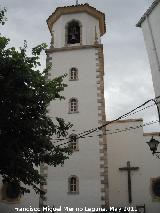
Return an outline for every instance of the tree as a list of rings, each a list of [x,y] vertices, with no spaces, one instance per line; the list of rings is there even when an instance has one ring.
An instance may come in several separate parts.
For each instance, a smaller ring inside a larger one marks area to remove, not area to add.
[[[0,7],[0,22],[3,26],[4,25],[6,20],[7,20],[5,16],[6,10],[6,8],[1,9]]]
[[[55,166],[64,163],[64,160],[68,158],[71,153],[70,149],[66,147],[57,146],[53,139],[53,134],[57,137],[61,136],[66,137],[67,131],[71,126],[70,122],[66,124],[62,118],[56,118],[56,123],[49,117],[47,109],[51,101],[55,101],[57,99],[64,99],[64,97],[60,94],[67,85],[63,83],[63,78],[66,76],[61,76],[52,80],[47,80],[47,75],[50,68],[49,66],[42,72],[38,71],[39,64],[39,56],[42,50],[46,48],[45,44],[38,45],[37,47],[32,49],[32,56],[28,57],[26,53],[27,47],[26,41],[24,43],[24,47],[17,50],[14,47],[10,48],[6,48],[10,40],[0,35],[0,117],[0,173],[7,184],[13,184],[22,193],[29,192],[28,187],[23,187],[19,184],[22,182],[26,186],[32,186],[37,193],[41,191],[38,186],[43,179],[40,175],[37,168],[42,163]],[[3,9],[0,13],[0,20],[1,24],[4,24],[5,17],[4,16],[5,10]]]

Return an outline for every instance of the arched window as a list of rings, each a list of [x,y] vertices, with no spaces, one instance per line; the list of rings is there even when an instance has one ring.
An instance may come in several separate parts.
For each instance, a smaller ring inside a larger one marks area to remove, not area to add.
[[[75,194],[79,193],[79,180],[77,176],[73,175],[74,176],[70,176],[68,180],[68,193]]]
[[[78,69],[74,67],[72,67],[69,74],[69,79],[73,81],[73,80],[77,80],[78,78]]]
[[[18,202],[20,199],[21,194],[20,192],[20,188],[18,184],[14,183],[3,183],[2,190],[1,189],[2,195],[2,200],[4,200],[8,202]]]
[[[79,150],[78,143],[78,138],[76,134],[73,134],[69,136],[69,145],[73,151],[78,151]]]
[[[69,101],[69,113],[77,113],[78,111],[78,100],[75,98],[71,98]]]
[[[80,43],[80,33],[81,29],[80,25],[78,21],[72,20],[74,21],[69,22],[67,26],[67,44],[73,44]]]
[[[160,198],[160,177],[156,178],[153,178],[152,181],[152,193],[155,198],[158,197],[156,198]]]

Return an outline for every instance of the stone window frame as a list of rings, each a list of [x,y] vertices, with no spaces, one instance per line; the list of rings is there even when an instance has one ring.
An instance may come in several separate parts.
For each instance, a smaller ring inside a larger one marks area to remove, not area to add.
[[[8,197],[6,192],[8,184],[9,183],[4,182],[6,183],[2,183],[1,192],[1,202],[9,203],[14,204],[19,203],[21,198],[21,193],[19,193],[19,194],[16,198],[12,198]]]
[[[76,19],[72,19],[66,23],[65,28],[65,46],[69,46],[82,45],[82,25],[80,21]],[[69,45],[67,41],[68,39],[68,25],[72,22],[77,22],[79,24],[80,30],[80,43],[70,44]]]
[[[78,99],[74,97],[73,97],[69,99],[69,113],[72,114],[80,112],[78,110],[79,105],[78,104]],[[72,103],[74,99],[76,101],[74,106],[73,107]],[[74,108],[74,109],[73,110],[73,108]]]
[[[68,194],[75,195],[79,194],[79,180],[78,176],[74,175],[71,175],[68,179]],[[73,181],[74,179],[75,183],[71,182],[72,181]]]
[[[69,70],[69,79],[70,81],[75,81],[78,80],[78,69],[76,67],[73,67]],[[73,70],[74,69],[74,70]],[[74,72],[73,71],[74,71]],[[72,73],[73,72],[73,73]]]
[[[73,133],[74,134],[69,135],[69,146],[75,153],[75,151],[79,151],[79,147],[78,138],[77,134]],[[76,141],[72,141],[71,137],[75,137],[76,139]]]

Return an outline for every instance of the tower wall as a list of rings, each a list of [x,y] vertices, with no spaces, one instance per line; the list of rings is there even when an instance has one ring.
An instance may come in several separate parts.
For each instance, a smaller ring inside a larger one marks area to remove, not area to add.
[[[51,117],[63,117],[67,122],[71,122],[74,126],[69,130],[69,135],[76,134],[98,127],[106,122],[104,98],[104,83],[103,79],[104,73],[103,50],[103,45],[100,44],[100,38],[105,32],[105,27],[104,14],[87,4],[81,5],[61,8],[57,8],[55,12],[48,18],[47,22],[52,36],[52,40],[50,49],[46,51],[48,64],[53,64],[49,74],[49,78],[53,78],[61,75],[68,74],[64,81],[68,86],[63,93],[65,100],[51,103],[49,110]],[[77,207],[97,207],[106,206],[108,203],[108,198],[107,161],[106,152],[107,148],[106,139],[103,128],[91,135],[92,137],[78,138],[78,150],[74,151],[74,152],[68,161],[67,159],[62,167],[48,167],[47,178],[47,193],[46,191],[47,200],[45,204],[51,206],[62,206],[62,212],[65,206],[76,208]],[[67,31],[69,25],[72,21],[76,21],[79,25],[80,29],[79,43],[68,42],[69,31],[74,34],[74,29]],[[75,193],[71,193],[69,189],[69,178],[75,175],[78,179],[78,191]],[[70,113],[69,100],[74,97],[78,102],[78,109],[76,113]],[[78,75],[76,80],[70,80],[70,71],[72,67],[76,68]],[[68,143],[64,146],[68,146],[69,138],[56,144]]]
[[[99,43],[100,41],[100,37],[99,22],[97,19],[85,13],[72,13],[74,14],[69,14],[63,15],[55,22],[52,28],[52,32],[54,32],[54,47],[56,48],[60,48],[66,46],[66,27],[69,22],[73,20],[77,20],[80,22],[82,30],[81,38],[82,38],[81,42],[83,45],[87,45],[94,44],[95,40],[95,26]]]
[[[65,82],[68,86],[64,91],[65,100],[54,102],[51,104],[49,109],[51,117],[62,117],[67,121],[71,122],[74,125],[70,131],[69,134],[73,133],[78,134],[85,131],[99,126],[105,123],[104,93],[103,76],[104,72],[103,59],[103,49],[102,45],[89,45],[91,46],[71,47],[49,50],[47,53],[50,59],[50,63],[52,63],[52,68],[50,72],[50,78],[52,78],[68,73],[71,67],[76,67],[78,70],[78,81],[70,81],[68,76],[66,77]],[[81,207],[87,206],[88,207],[100,207],[107,203],[107,160],[105,151],[106,149],[106,143],[105,136],[102,136],[102,131],[97,132],[92,134],[93,137],[80,138],[78,141],[79,145],[79,151],[73,153],[69,160],[65,161],[64,166],[55,168],[49,167],[48,170],[48,176],[47,197],[48,205],[62,206]],[[68,193],[68,178],[72,175],[76,175],[79,179],[79,193],[75,195]],[[78,98],[78,113],[73,114],[69,113],[69,99],[73,97]],[[62,144],[68,142],[67,138],[59,144]],[[101,133],[101,137],[97,135]],[[56,193],[56,196],[51,196]]]

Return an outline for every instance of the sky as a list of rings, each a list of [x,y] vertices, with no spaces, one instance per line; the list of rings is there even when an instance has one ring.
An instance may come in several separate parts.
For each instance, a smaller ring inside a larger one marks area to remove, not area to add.
[[[145,46],[141,28],[137,28],[136,24],[145,11],[151,4],[153,0],[79,0],[79,4],[89,3],[92,6],[105,13],[106,17],[106,24],[107,32],[102,38],[102,42],[104,46],[105,76],[105,90],[106,112],[107,120],[112,120],[128,112],[149,99],[154,98],[154,93],[149,62]],[[45,20],[55,11],[56,7],[75,4],[76,0],[1,0],[0,5],[7,8],[7,18],[8,20],[5,26],[1,27],[1,34],[2,34],[11,39],[10,45],[17,47],[23,46],[24,40],[27,40],[28,46],[29,49],[43,42],[50,44],[50,34]],[[155,105],[127,118],[143,118],[145,123],[150,121],[154,121],[158,119]],[[160,131],[160,128],[158,124],[148,126],[144,128],[144,132]],[[42,55],[42,67],[45,67],[45,55]]]

